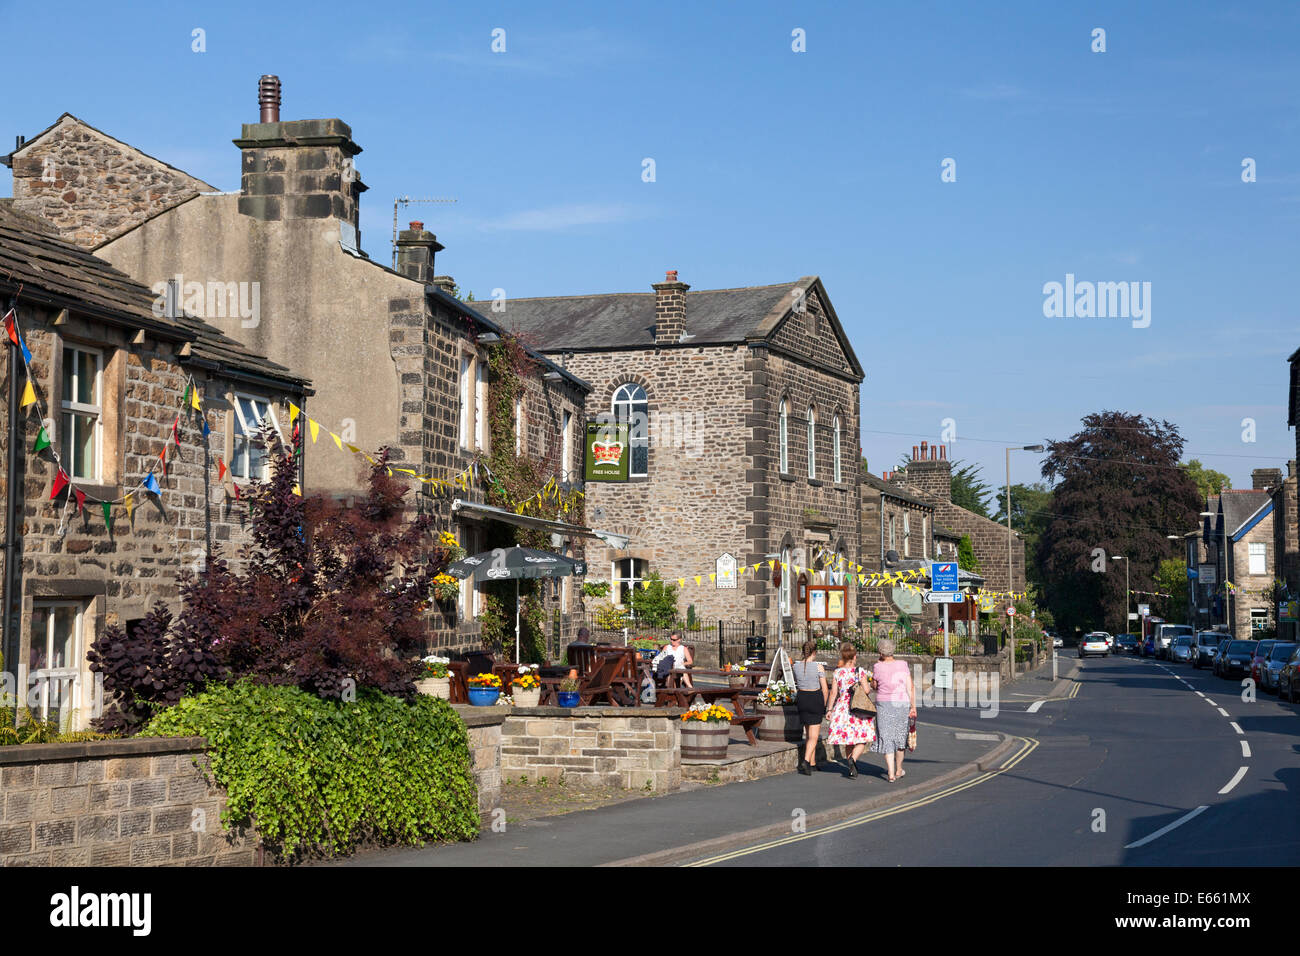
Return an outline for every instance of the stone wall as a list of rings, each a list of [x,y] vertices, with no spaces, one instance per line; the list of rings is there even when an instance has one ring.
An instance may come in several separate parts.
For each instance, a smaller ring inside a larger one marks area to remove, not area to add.
[[[225,802],[222,792],[204,781],[202,770],[208,766],[203,738],[143,738],[64,744],[41,744],[0,748],[0,865],[81,866],[220,865],[248,866],[256,863],[256,833],[224,831],[220,821]]]
[[[478,795],[478,807],[481,815],[487,816],[499,806],[502,786],[501,767],[502,727],[506,714],[494,711],[484,712],[487,708],[477,708],[466,705],[453,705],[467,727],[472,771]]]
[[[663,793],[677,790],[681,785],[680,722],[681,708],[634,709],[593,707],[573,708],[541,707],[512,709],[501,728],[501,774],[507,780],[525,779],[532,784],[543,778],[583,787],[606,786]]]
[[[216,191],[211,186],[81,122],[69,114],[64,114],[52,129],[15,151],[12,162],[14,206],[25,212],[49,220],[66,240],[88,249],[120,235],[159,212],[204,192]]]
[[[1251,609],[1255,608],[1266,611],[1266,626],[1274,626],[1277,620],[1277,610],[1272,591],[1275,574],[1276,547],[1274,529],[1275,514],[1270,512],[1239,539],[1231,543],[1232,555],[1229,579],[1237,588],[1230,598],[1232,613],[1232,634],[1239,639],[1251,639],[1259,637],[1252,629]],[[1250,575],[1249,548],[1251,544],[1263,544],[1265,553],[1264,574]],[[1267,596],[1260,593],[1267,590]]]
[[[1273,544],[1276,576],[1286,582],[1291,594],[1300,596],[1300,521],[1298,513],[1296,461],[1292,460],[1288,466],[1288,476],[1273,492],[1274,511],[1273,516],[1274,539]],[[1297,632],[1297,623],[1278,621],[1278,637],[1294,640]]]

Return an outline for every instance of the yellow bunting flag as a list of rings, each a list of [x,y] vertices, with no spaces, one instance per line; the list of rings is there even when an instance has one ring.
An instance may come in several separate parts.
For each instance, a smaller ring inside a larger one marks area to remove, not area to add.
[[[320,426],[318,422],[308,419],[311,439],[312,443],[316,443]]]
[[[300,409],[294,403],[290,402],[289,404],[290,416],[290,422],[293,423],[297,418],[300,413]]]
[[[759,570],[762,563],[756,563],[753,567],[753,570],[756,574]]]
[[[133,511],[133,496],[129,493],[125,495],[124,502],[128,515],[128,520],[132,519]]]
[[[190,399],[192,408],[197,411],[201,411],[201,407],[197,389],[197,386],[191,386],[190,391]]]
[[[341,437],[331,431],[330,430],[330,434],[339,449],[339,450],[343,450],[343,443]]]
[[[344,444],[347,449],[352,452],[356,454],[360,454],[361,450],[354,445],[345,442]]]
[[[27,380],[22,394],[21,407],[27,407],[28,405],[35,404],[37,400],[31,381]]]
[[[701,576],[697,575],[698,576],[694,576],[694,580],[696,584],[696,585],[700,585],[702,580]]]
[[[716,580],[716,573],[709,573],[709,575],[708,576],[711,582]]]
[[[301,490],[299,485],[295,484],[292,490],[295,495],[301,496]]]
[[[774,569],[775,567],[775,560],[773,559],[768,561],[769,570],[770,569]]]
[[[679,587],[685,587],[685,582],[686,584],[685,578],[680,578],[679,577],[678,582]]]

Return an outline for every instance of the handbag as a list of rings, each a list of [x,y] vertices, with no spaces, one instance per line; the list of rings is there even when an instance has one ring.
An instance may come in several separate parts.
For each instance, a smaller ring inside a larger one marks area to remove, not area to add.
[[[916,721],[914,717],[909,720],[907,740],[907,750],[910,752],[916,749],[917,738]]]
[[[849,706],[850,716],[860,720],[866,720],[876,717],[876,707],[869,694],[862,686],[859,678],[858,682],[853,685]],[[855,676],[860,675],[860,669],[855,669]]]

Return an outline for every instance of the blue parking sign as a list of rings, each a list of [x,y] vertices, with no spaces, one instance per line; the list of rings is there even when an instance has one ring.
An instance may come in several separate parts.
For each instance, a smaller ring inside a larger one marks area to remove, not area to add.
[[[958,565],[955,561],[945,562],[936,561],[931,563],[930,575],[931,581],[931,590],[941,592],[955,592],[959,591],[958,576]]]

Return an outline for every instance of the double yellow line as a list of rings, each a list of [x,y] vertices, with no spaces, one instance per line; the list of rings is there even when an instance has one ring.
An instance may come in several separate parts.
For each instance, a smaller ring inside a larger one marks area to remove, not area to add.
[[[895,807],[872,812],[801,834],[797,834],[684,864],[690,867],[708,866],[853,828],[933,803],[946,797],[978,785],[1009,770],[1035,750],[1039,744],[1039,740],[1012,735],[1012,739],[1020,741],[1022,746],[1009,760],[996,770],[985,772],[969,780]]]

